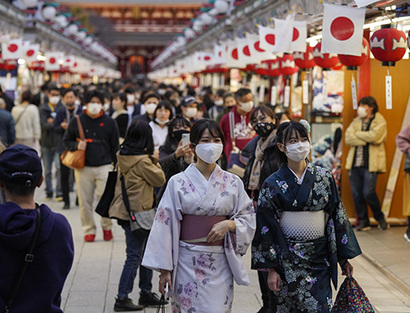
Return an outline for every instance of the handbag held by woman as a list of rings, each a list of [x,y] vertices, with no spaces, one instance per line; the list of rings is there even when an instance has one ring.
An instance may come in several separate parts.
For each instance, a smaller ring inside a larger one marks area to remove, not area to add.
[[[75,151],[71,151],[65,150],[61,156],[60,157],[62,163],[66,166],[73,169],[83,169],[85,165],[85,149],[83,150],[78,150],[78,149]],[[80,119],[78,115],[76,117],[77,119],[78,129],[80,137],[80,140],[85,142],[85,138],[84,133]]]

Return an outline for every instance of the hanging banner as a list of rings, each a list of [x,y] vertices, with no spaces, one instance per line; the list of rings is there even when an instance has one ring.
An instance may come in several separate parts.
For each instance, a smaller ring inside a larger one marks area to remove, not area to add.
[[[307,47],[306,43],[307,35],[307,25],[306,21],[293,21],[292,43],[291,45],[292,51],[299,52],[306,52]]]
[[[358,107],[357,94],[356,84],[353,76],[352,75],[351,88],[352,98],[353,110],[357,110]]]
[[[12,39],[7,42],[3,42],[1,45],[2,51],[2,56],[3,60],[15,60],[22,57],[23,53],[23,40],[21,39]]]
[[[251,55],[251,51],[249,47],[248,40],[245,38],[236,38],[236,41],[238,49],[238,56],[239,62],[245,66],[248,64],[252,64],[254,63],[253,59]]]
[[[328,82],[327,78],[323,78],[323,84],[322,91],[323,99],[323,103],[325,104],[327,103],[328,93]]]
[[[386,109],[392,109],[392,77],[389,75],[388,74],[385,78],[386,92]]]
[[[302,100],[303,104],[308,104],[309,102],[309,85],[308,80],[303,80],[302,83]]]
[[[272,51],[275,52],[282,52],[289,53],[291,52],[291,48],[293,33],[293,27],[294,15],[290,13],[286,18],[286,20],[274,19],[275,27],[275,31],[276,37],[275,44]]]
[[[290,86],[285,86],[284,91],[284,105],[283,103],[284,108],[288,108],[290,104]]]
[[[24,42],[23,45],[23,50],[22,57],[26,62],[27,63],[34,61],[37,61],[37,58],[39,50],[39,45],[37,44],[30,44],[30,42]]]
[[[359,8],[364,7],[373,3],[378,2],[377,0],[354,0],[354,1]]]
[[[259,37],[260,47],[264,50],[272,52],[275,45],[275,38],[276,34],[274,28],[261,26],[260,25],[258,26],[259,30]]]
[[[275,57],[272,52],[268,51],[265,50],[260,47],[260,43],[259,36],[254,34],[246,33],[246,38],[248,42],[248,46],[251,54],[253,63],[257,64],[265,60],[270,60],[274,58],[276,58]]]
[[[264,103],[265,91],[265,87],[264,85],[260,85],[259,88],[258,99],[259,103],[263,103],[262,104]]]
[[[275,105],[276,103],[277,94],[277,90],[276,86],[272,86],[271,89],[271,97],[270,101],[271,105]]]
[[[222,45],[215,45],[214,48],[213,59],[213,63],[216,64],[223,64],[225,63],[224,52],[224,46]]]

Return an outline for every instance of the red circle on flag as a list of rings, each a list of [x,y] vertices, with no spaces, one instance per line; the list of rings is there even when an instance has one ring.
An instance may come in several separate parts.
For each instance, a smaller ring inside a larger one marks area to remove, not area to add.
[[[56,59],[53,57],[51,58],[50,58],[49,62],[52,64],[56,63]]]
[[[293,31],[293,36],[292,41],[296,41],[299,37],[299,32],[294,26]]]
[[[243,49],[243,53],[247,56],[251,56],[249,48],[249,46],[245,46]]]
[[[218,56],[221,57],[222,57],[222,51],[219,51]]]
[[[210,59],[210,57],[209,56],[205,56],[204,59],[205,61],[209,61]]]
[[[17,51],[18,47],[16,44],[11,44],[10,46],[9,44],[8,50],[13,53],[16,51]]]
[[[32,50],[28,50],[26,54],[26,55],[30,57],[34,54],[34,50],[30,49]]]
[[[265,39],[269,44],[274,45],[275,43],[275,36],[272,34],[267,34],[265,37]]]
[[[355,29],[355,27],[353,23],[350,18],[344,17],[339,17],[335,19],[334,19],[331,25],[330,29],[331,33],[335,39],[340,40],[342,41],[347,40],[353,36]]]
[[[233,59],[238,60],[238,49],[236,48],[234,49],[233,49],[231,54],[232,54]]]
[[[254,46],[257,51],[260,52],[264,52],[266,51],[261,48],[260,47],[260,41],[256,41],[258,42],[255,42]]]

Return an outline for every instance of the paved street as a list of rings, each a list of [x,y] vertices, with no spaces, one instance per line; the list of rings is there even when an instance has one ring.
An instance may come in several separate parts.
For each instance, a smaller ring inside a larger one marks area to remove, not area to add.
[[[66,313],[112,313],[119,279],[125,257],[125,247],[123,230],[115,223],[113,228],[114,240],[110,242],[103,242],[101,228],[98,229],[95,243],[84,243],[79,214],[79,209],[76,205],[66,211],[61,210],[63,203],[57,203],[53,201],[44,201],[44,190],[38,190],[36,194],[36,201],[40,203],[45,202],[56,212],[64,214],[72,226],[75,245],[75,257],[73,267],[64,288],[62,307]],[[353,260],[354,270],[354,276],[365,291],[377,312],[389,313],[410,312],[410,293],[405,293],[410,290],[410,267],[407,262],[410,258],[410,244],[406,243],[402,237],[405,227],[394,227],[383,233],[375,228],[368,232],[358,234],[359,241],[367,257],[361,256]],[[251,285],[247,287],[235,286],[233,313],[250,313],[257,312],[260,307],[260,295],[256,272],[249,270]],[[137,277],[134,291],[130,296],[134,302],[138,302],[138,277]],[[154,272],[154,291],[156,291],[158,274]],[[244,257],[250,269],[250,252]],[[146,308],[144,313],[155,313],[156,309]],[[74,193],[71,193],[72,199],[71,203],[75,203]],[[344,280],[340,276],[339,283]],[[100,218],[95,215],[97,222]]]

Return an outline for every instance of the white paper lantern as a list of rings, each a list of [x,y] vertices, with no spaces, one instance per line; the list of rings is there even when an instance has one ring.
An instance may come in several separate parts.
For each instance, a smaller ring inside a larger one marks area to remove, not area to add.
[[[87,36],[86,32],[84,31],[79,31],[76,35],[77,38],[81,41],[83,41]]]
[[[194,38],[195,36],[195,32],[190,28],[186,28],[184,32],[185,37],[189,39]]]
[[[78,25],[74,24],[70,24],[66,29],[66,30],[69,35],[73,35],[77,33],[78,31]]]
[[[211,24],[213,19],[212,18],[208,13],[205,13],[201,14],[199,18],[202,23],[206,25],[207,25]]]
[[[227,1],[223,0],[216,0],[214,4],[215,9],[217,10],[219,14],[221,14],[226,13],[229,8],[229,3]]]
[[[177,42],[179,46],[184,46],[186,43],[186,39],[184,37],[180,36],[177,38]]]
[[[55,23],[62,28],[63,28],[67,27],[68,23],[67,17],[63,15],[57,15],[55,18]]]
[[[47,20],[54,21],[56,14],[57,11],[55,7],[51,6],[47,6],[43,8],[42,13],[43,17]]]
[[[23,0],[21,1],[23,5],[27,8],[32,8],[37,6],[38,2],[38,0]]]
[[[84,42],[83,43],[88,46],[92,44],[93,40],[94,39],[90,36],[87,36],[84,40]]]

